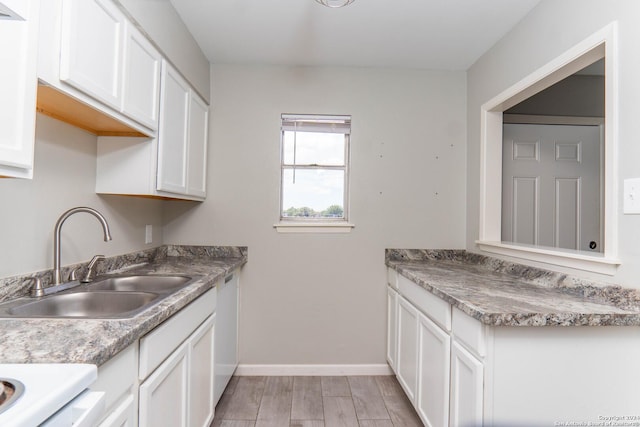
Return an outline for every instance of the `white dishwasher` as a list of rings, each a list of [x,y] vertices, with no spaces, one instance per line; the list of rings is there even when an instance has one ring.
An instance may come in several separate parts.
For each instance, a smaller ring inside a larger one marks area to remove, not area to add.
[[[238,363],[238,270],[226,276],[217,286],[216,322],[214,340],[215,340],[214,351],[214,371],[215,375],[214,386],[214,405],[218,402],[236,368]]]
[[[31,427],[35,426],[58,427],[94,427],[105,411],[104,392],[89,392],[88,388],[97,378],[97,366],[88,364],[0,364],[0,427]]]

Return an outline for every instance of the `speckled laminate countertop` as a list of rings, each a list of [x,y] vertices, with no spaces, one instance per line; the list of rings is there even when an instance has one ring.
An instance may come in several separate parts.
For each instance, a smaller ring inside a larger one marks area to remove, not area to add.
[[[184,274],[201,276],[198,280],[130,319],[0,319],[0,363],[81,363],[102,364],[214,286],[217,280],[247,262],[247,248],[184,246],[165,246],[155,250],[106,259],[105,268],[110,273],[123,273]],[[3,287],[18,280],[6,280]]]
[[[563,274],[509,262],[460,250],[417,250],[387,249],[386,254],[386,264],[405,277],[483,323],[492,326],[640,326],[640,290],[600,284]]]

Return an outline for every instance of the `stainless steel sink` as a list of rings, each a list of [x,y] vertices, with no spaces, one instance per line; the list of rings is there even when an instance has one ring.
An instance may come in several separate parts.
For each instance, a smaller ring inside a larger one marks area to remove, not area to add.
[[[130,291],[149,292],[162,293],[173,292],[187,286],[192,281],[192,277],[176,275],[130,275],[126,276],[117,276],[100,279],[86,286],[87,290],[95,291],[99,290],[106,291]]]
[[[6,314],[17,317],[33,317],[96,318],[131,317],[143,310],[162,297],[162,295],[148,292],[131,292],[123,293],[96,291],[94,292],[77,292],[53,295],[37,300],[30,300],[6,309]]]
[[[0,317],[21,318],[93,318],[97,319],[112,318],[130,318],[197,280],[198,276],[193,277],[180,275],[121,275],[117,276],[104,276],[89,284],[67,283],[59,293],[53,293],[37,299],[31,298],[20,298],[0,304]],[[44,289],[56,292],[52,288]],[[70,285],[75,286],[67,290]]]

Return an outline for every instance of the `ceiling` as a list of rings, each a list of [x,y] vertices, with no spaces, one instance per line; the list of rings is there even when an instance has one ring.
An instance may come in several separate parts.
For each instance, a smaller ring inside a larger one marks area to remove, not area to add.
[[[317,66],[381,67],[465,70],[521,20],[541,0],[358,0],[345,8],[331,9],[310,0],[170,0],[211,63]]]

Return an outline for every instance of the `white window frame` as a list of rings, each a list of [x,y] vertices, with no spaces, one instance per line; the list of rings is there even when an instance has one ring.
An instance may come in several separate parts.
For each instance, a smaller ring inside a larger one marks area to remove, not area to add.
[[[299,114],[281,114],[282,124],[280,142],[280,175],[279,222],[274,226],[278,232],[294,233],[320,232],[341,233],[350,232],[354,225],[349,222],[349,184],[351,124],[351,116],[345,115],[321,115]],[[310,169],[333,170],[344,170],[343,209],[343,218],[337,218],[282,217],[283,203],[284,180],[285,170],[308,170]],[[291,122],[296,126],[300,126],[299,130],[304,131],[306,127],[315,127],[314,123],[330,131],[332,126],[345,128],[345,124],[349,128],[344,131],[345,139],[345,158],[344,165],[292,164],[285,163],[284,146],[284,131],[291,131]]]

